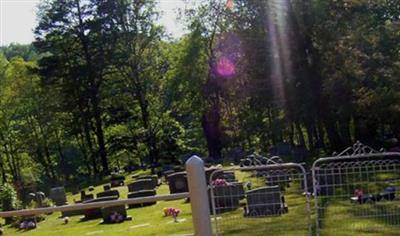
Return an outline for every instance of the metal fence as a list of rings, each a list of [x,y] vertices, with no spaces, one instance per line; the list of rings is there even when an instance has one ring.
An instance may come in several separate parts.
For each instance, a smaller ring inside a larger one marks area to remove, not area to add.
[[[316,218],[316,235],[399,235],[400,229],[400,197],[398,193],[400,185],[400,153],[393,153],[381,151],[377,151],[358,142],[354,146],[347,149],[341,153],[332,157],[321,158],[314,162],[312,169],[313,179],[313,187],[315,200]]]
[[[211,218],[215,235],[311,235],[311,219],[310,194],[307,194],[307,187],[308,183],[304,167],[300,164],[290,163],[234,168],[227,170],[217,170],[211,173],[209,177],[209,192],[210,198]]]

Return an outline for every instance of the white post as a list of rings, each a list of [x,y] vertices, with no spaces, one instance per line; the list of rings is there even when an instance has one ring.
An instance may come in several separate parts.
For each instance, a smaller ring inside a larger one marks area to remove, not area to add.
[[[195,236],[212,236],[212,229],[210,217],[210,207],[209,203],[205,172],[204,163],[202,159],[197,156],[192,156],[186,163],[186,168],[188,179],[189,194],[190,198]]]

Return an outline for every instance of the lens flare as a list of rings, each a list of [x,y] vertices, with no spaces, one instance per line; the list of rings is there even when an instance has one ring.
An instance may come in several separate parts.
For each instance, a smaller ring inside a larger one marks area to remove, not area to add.
[[[217,74],[222,77],[231,77],[235,75],[236,73],[236,68],[233,62],[228,57],[222,56],[217,60],[216,67]]]

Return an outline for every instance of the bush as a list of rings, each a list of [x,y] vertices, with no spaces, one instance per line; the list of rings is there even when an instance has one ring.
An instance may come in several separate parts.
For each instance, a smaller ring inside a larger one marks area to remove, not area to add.
[[[17,198],[17,193],[13,186],[7,183],[3,184],[5,185],[0,186],[0,199],[3,211],[7,211],[11,210],[16,209],[20,206],[19,202]]]
[[[4,211],[8,211],[16,209],[21,205],[17,198],[17,193],[13,186],[7,183],[6,183],[1,186],[0,187],[0,199],[3,212]],[[6,218],[5,221],[6,224],[9,224],[13,222],[13,218]]]

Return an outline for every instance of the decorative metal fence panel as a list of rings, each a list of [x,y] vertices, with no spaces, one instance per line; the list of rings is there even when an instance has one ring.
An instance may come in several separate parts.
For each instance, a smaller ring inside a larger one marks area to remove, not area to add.
[[[287,163],[285,164],[276,164],[245,167],[227,170],[216,170],[209,175],[209,181],[210,187],[209,191],[211,208],[211,218],[215,235],[272,235],[276,236],[283,235],[311,235],[311,223],[310,194],[307,194],[307,185],[312,184],[307,181],[305,169],[301,164]]]
[[[400,235],[400,195],[398,194],[400,186],[400,153],[393,153],[381,151],[377,151],[358,142],[354,146],[347,149],[341,153],[332,157],[321,158],[314,162],[312,169],[313,179],[313,191],[316,213],[316,234],[325,236],[336,235],[334,236],[347,235]]]

